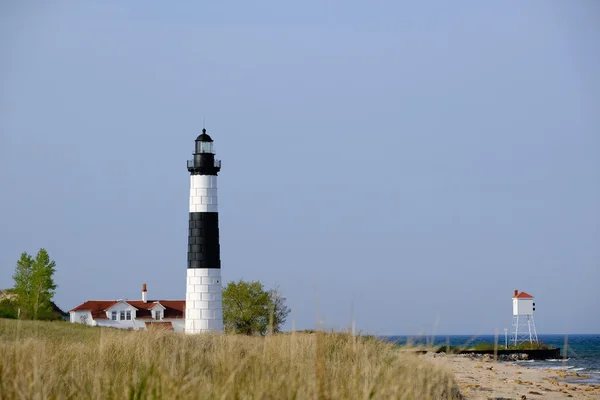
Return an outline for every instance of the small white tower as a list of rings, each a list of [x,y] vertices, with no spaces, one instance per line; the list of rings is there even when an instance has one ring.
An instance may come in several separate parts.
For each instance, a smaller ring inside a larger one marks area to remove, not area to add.
[[[538,342],[533,316],[535,309],[534,297],[524,291],[520,293],[515,289],[513,299],[513,329],[511,343],[515,345],[529,341],[531,343]]]

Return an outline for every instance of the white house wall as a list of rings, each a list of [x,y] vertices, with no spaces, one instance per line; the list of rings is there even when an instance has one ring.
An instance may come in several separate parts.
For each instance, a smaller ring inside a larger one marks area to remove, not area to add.
[[[71,311],[70,314],[70,322],[75,323],[80,323],[88,325],[94,325],[94,321],[93,319],[90,311],[82,310],[80,311]]]
[[[137,330],[143,327],[144,323],[137,320],[121,320],[100,319],[96,319],[97,326],[117,328],[124,329],[132,329]]]
[[[128,321],[130,320],[120,321],[115,321],[111,320],[101,319],[96,320],[97,326],[105,327],[109,327],[122,329],[143,330],[147,330],[146,322],[171,322],[171,323],[175,332],[183,332],[185,328],[185,323],[183,319],[166,319],[158,320],[145,318]]]

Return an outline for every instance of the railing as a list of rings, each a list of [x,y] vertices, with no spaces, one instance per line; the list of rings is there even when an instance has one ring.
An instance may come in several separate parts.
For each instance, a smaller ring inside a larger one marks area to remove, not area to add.
[[[199,165],[197,166],[194,161],[195,160],[187,160],[187,168],[194,168],[199,167]],[[214,167],[219,168],[221,168],[221,160],[214,160]]]

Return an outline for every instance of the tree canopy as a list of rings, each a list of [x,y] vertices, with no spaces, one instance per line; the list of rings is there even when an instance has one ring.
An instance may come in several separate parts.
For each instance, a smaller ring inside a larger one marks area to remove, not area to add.
[[[22,253],[20,258],[17,263],[13,277],[15,284],[13,292],[16,296],[16,304],[20,312],[20,318],[33,319],[42,319],[51,318],[52,314],[52,310],[51,301],[57,286],[54,282],[53,276],[55,272],[55,262],[51,260],[47,251],[42,248],[38,252],[35,258],[25,252]]]
[[[224,326],[226,331],[250,335],[253,334],[259,334],[263,335],[270,329],[274,332],[279,332],[287,317],[290,311],[285,304],[285,298],[283,298],[277,289],[271,290],[265,290],[262,284],[258,281],[248,282],[241,280],[237,282],[230,282],[223,291],[223,316]]]

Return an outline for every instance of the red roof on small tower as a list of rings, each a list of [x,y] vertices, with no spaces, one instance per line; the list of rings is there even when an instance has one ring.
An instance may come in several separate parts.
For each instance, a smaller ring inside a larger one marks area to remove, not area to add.
[[[512,297],[514,298],[523,299],[535,298],[529,294],[525,292],[521,292]]]

